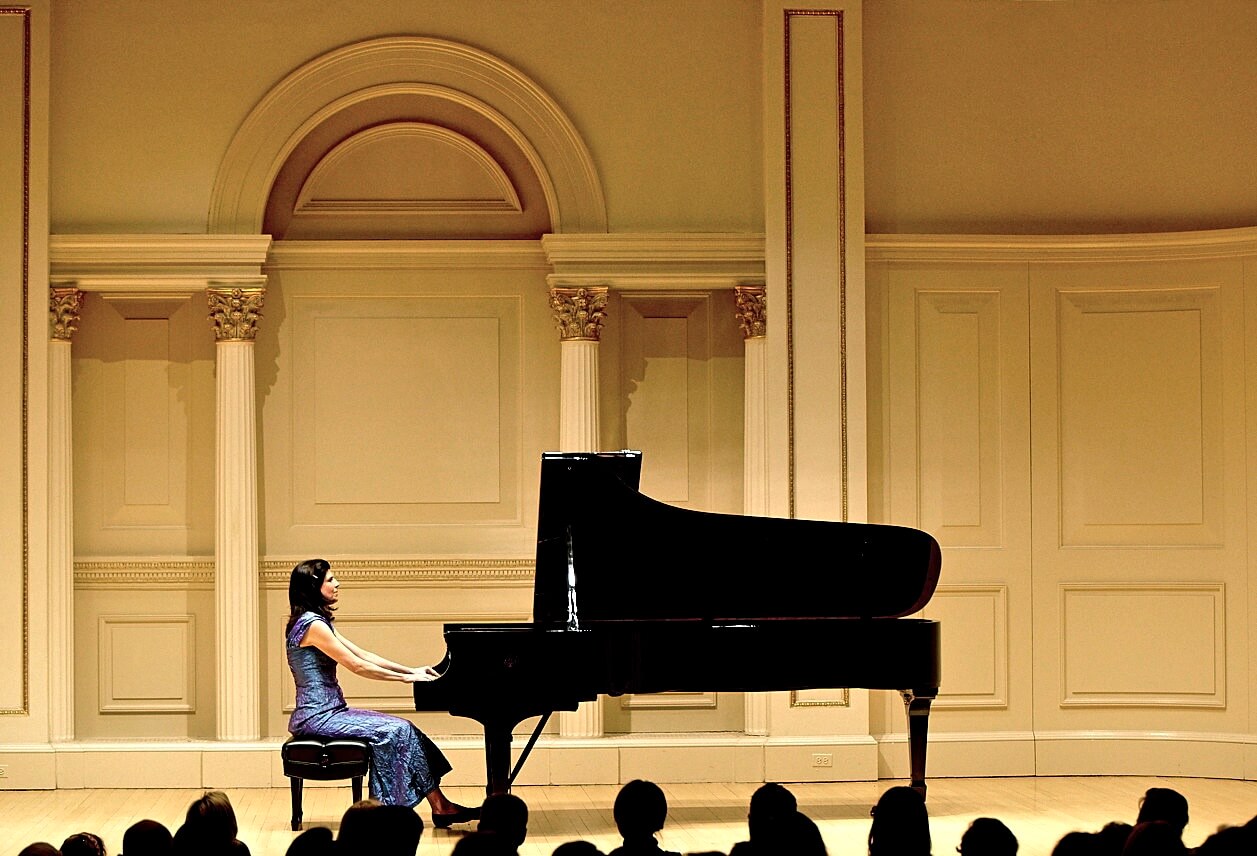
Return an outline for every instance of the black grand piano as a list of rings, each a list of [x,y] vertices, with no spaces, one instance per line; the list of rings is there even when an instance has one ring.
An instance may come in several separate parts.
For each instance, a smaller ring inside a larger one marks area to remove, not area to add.
[[[904,617],[920,610],[935,591],[940,568],[939,544],[926,532],[898,526],[755,517],[699,512],[666,505],[638,492],[641,452],[544,453],[541,468],[533,615],[532,623],[446,623],[446,655],[436,668],[441,677],[413,685],[416,711],[441,710],[480,721],[485,729],[487,793],[507,792],[550,715],[604,695],[674,691],[753,691],[845,687],[898,690],[906,701],[912,786],[924,793],[928,714],[940,682],[940,629],[938,621]],[[515,767],[511,767],[512,731],[522,720],[541,716]]]

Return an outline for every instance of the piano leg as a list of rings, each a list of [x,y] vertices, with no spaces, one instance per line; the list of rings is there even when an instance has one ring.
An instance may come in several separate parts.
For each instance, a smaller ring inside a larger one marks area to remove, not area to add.
[[[511,750],[513,723],[485,723],[486,791],[487,795],[510,793]]]
[[[937,693],[936,689],[928,690],[902,690],[901,694],[904,700],[908,721],[911,786],[925,798],[927,788],[925,778],[928,720],[931,704]]]

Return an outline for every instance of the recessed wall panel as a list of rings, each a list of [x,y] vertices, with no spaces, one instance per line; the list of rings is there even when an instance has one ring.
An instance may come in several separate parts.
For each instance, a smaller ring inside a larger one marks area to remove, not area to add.
[[[945,708],[1003,708],[1008,706],[1009,667],[1008,608],[1008,587],[1003,585],[941,585],[922,614],[941,623],[944,679],[936,705]]]
[[[1106,706],[1225,707],[1225,598],[1222,584],[1145,585],[1065,585],[1061,586],[1062,706]]]
[[[919,411],[919,494],[921,526],[936,534],[946,545],[998,546],[1002,516],[1001,489],[1001,430],[1000,299],[998,293],[969,291],[923,292],[917,294],[917,367]]]
[[[1062,539],[1065,545],[1128,544],[1218,544],[1221,536],[1221,350],[1216,288],[1062,293],[1059,303],[1059,370]]]
[[[196,708],[195,649],[197,644],[194,615],[101,615],[98,620],[98,661],[99,713],[194,713]]]
[[[519,515],[520,300],[515,297],[397,297],[393,298],[317,298],[293,300],[291,489],[294,522],[299,524],[460,523],[513,520]]]
[[[676,406],[690,400],[689,376],[688,319],[672,317],[643,317],[634,325],[636,334],[626,344],[626,366],[629,383],[627,407],[625,414],[626,434],[630,448],[649,451],[651,466],[643,473],[642,485],[652,496],[666,502],[685,502],[689,497],[689,455],[690,451],[689,408]]]

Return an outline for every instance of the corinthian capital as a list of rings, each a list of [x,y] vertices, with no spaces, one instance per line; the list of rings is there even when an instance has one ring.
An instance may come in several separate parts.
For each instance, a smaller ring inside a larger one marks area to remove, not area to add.
[[[208,316],[214,326],[216,341],[251,341],[255,339],[261,310],[264,304],[265,289],[260,287],[242,288],[238,287],[224,288],[210,287],[206,293],[210,312]]]
[[[744,339],[763,338],[766,334],[766,294],[764,286],[735,286],[736,313]]]
[[[598,341],[605,313],[608,291],[608,287],[584,287],[576,288],[556,287],[550,289],[550,303],[563,340],[587,340]]]
[[[74,287],[52,287],[50,291],[50,313],[51,333],[52,339],[70,341],[77,326],[84,292]]]

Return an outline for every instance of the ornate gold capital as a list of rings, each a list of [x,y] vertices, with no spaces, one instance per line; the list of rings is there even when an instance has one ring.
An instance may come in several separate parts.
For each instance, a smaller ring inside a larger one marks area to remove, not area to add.
[[[763,338],[766,334],[766,290],[764,286],[735,286],[736,313],[744,339]]]
[[[555,319],[563,340],[587,340],[598,341],[605,313],[608,291],[608,287],[585,287],[575,288],[558,287],[550,289],[550,305],[555,314]]]
[[[50,291],[50,313],[51,333],[52,339],[70,341],[74,332],[77,328],[84,292],[75,287],[52,287]]]
[[[252,288],[211,288],[207,290],[207,299],[210,312],[209,317],[214,326],[216,341],[251,341],[255,339],[266,290],[260,287]]]

